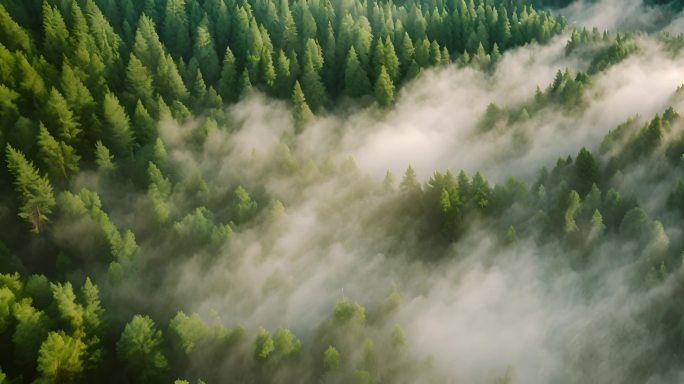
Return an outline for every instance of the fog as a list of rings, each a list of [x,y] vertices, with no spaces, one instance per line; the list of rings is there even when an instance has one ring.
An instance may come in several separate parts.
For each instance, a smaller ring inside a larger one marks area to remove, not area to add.
[[[491,383],[512,367],[512,383],[577,383],[676,382],[684,376],[678,369],[632,377],[639,363],[653,361],[649,353],[660,344],[659,334],[651,333],[641,318],[654,296],[674,291],[677,281],[667,280],[654,292],[634,292],[630,286],[634,266],[622,260],[642,257],[634,247],[615,238],[591,251],[591,265],[585,270],[573,269],[567,249],[556,243],[522,240],[512,247],[502,247],[490,223],[473,221],[459,242],[443,249],[425,242],[396,202],[396,194],[384,191],[382,181],[389,169],[396,177],[395,187],[410,164],[424,183],[434,171],[481,172],[493,184],[513,177],[532,183],[542,167],[552,167],[558,157],[574,156],[583,146],[595,151],[605,135],[630,117],[642,116],[646,121],[672,104],[674,91],[684,82],[684,56],[663,52],[653,36],[637,37],[638,51],[624,61],[592,77],[587,91],[588,107],[575,114],[547,107],[526,121],[483,134],[477,126],[491,102],[514,109],[534,98],[536,88],[547,89],[558,70],[586,71],[589,59],[565,53],[567,33],[542,46],[532,44],[507,52],[492,74],[453,65],[423,72],[418,78],[402,87],[392,108],[346,106],[344,112],[329,111],[316,118],[300,135],[295,135],[290,106],[256,93],[228,109],[231,125],[211,131],[199,149],[186,143],[201,121],[163,123],[159,131],[171,161],[181,170],[174,178],[186,181],[199,173],[217,197],[229,193],[238,184],[282,202],[285,210],[263,208],[254,223],[239,228],[218,250],[201,250],[168,267],[157,291],[186,312],[218,313],[225,324],[249,329],[289,327],[306,343],[311,342],[320,323],[326,321],[338,299],[347,298],[373,310],[396,289],[403,301],[398,311],[379,325],[376,332],[386,332],[398,323],[406,332],[411,356],[420,361],[432,355],[436,370],[448,378],[446,382]],[[593,4],[577,3],[560,12],[580,25],[614,29],[653,26],[661,15],[635,1],[606,0]],[[658,185],[644,185],[649,168],[628,170],[623,185],[646,196]],[[173,213],[199,205],[177,187],[170,198]],[[141,244],[143,256],[154,261],[160,246],[167,238]],[[663,211],[664,195],[642,201],[650,212]],[[113,213],[120,223],[133,228],[140,216]],[[287,152],[300,166],[295,172],[283,168]],[[523,149],[512,148],[515,134],[527,138]],[[100,182],[82,176],[78,183],[92,187]],[[665,181],[661,190],[670,190],[673,181]]]

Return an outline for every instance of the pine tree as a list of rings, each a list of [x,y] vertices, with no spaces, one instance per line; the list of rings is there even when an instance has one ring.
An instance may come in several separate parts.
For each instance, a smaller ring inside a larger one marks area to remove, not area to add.
[[[68,107],[74,111],[76,115],[80,115],[82,122],[84,117],[91,115],[95,109],[95,102],[89,89],[84,84],[81,79],[66,61],[62,66],[62,75],[60,80],[61,89],[67,102]]]
[[[151,105],[154,100],[153,95],[154,91],[153,86],[153,81],[151,73],[137,57],[133,54],[131,54],[126,71],[126,77],[124,83],[125,98],[128,102],[128,106],[133,106],[138,100],[142,101],[145,105]]]
[[[37,355],[42,342],[47,338],[49,325],[47,317],[44,312],[36,309],[32,304],[32,298],[26,298],[12,304],[12,313],[16,321],[16,325],[12,340],[14,348],[15,361],[20,365],[34,364]]]
[[[189,24],[187,17],[186,3],[185,0],[167,0],[164,15],[164,21],[162,30],[165,43],[170,52],[177,57],[188,58],[191,50],[191,42]]]
[[[410,65],[414,58],[415,50],[413,43],[407,32],[405,32],[402,40],[402,44],[399,51],[399,57],[401,65],[402,70],[405,74],[407,72]]]
[[[237,75],[236,60],[229,46],[226,50],[223,62],[218,89],[220,96],[226,101],[235,101],[237,98]]]
[[[361,66],[354,47],[351,47],[348,53],[345,70],[345,93],[352,97],[358,97],[370,93],[370,83],[367,75],[365,71]]]
[[[6,156],[8,168],[15,179],[15,190],[17,191],[20,203],[19,216],[33,225],[33,231],[37,233],[41,232],[45,224],[49,219],[48,217],[52,212],[55,202],[52,186],[46,176],[41,176],[31,161],[26,159],[23,153],[16,150],[8,144],[6,147]]]
[[[116,156],[121,157],[129,157],[132,153],[132,147],[134,139],[128,116],[123,108],[120,104],[118,99],[113,93],[107,93],[104,98],[103,105],[103,140]]]
[[[5,7],[0,3],[0,40],[6,45],[8,49],[13,51],[19,49],[20,49],[28,53],[31,49],[31,41],[28,34],[18,23],[14,21]]]
[[[416,174],[411,165],[409,165],[406,170],[403,178],[400,184],[400,190],[403,192],[420,191],[421,187]]]
[[[209,85],[214,85],[218,81],[220,68],[218,58],[214,46],[214,42],[210,32],[207,19],[205,18],[197,28],[195,36],[194,53],[193,57],[198,60],[204,78]]]
[[[147,382],[153,379],[157,379],[168,367],[168,362],[162,351],[163,336],[161,331],[157,329],[152,319],[147,316],[136,315],[132,319],[125,327],[116,346],[117,355],[135,375],[134,377],[135,381]]]
[[[260,77],[265,85],[266,84],[269,89],[273,89],[275,85],[276,77],[276,72],[274,67],[272,58],[271,53],[267,49],[263,49],[260,61],[261,66],[260,71]]]
[[[167,103],[172,103],[175,101],[184,101],[189,94],[176,65],[170,55],[162,55],[157,67],[157,72],[155,76],[155,87]]]
[[[98,170],[104,174],[108,174],[113,172],[116,168],[114,161],[114,156],[110,154],[109,150],[102,142],[98,140],[95,147],[95,162],[98,168]]]
[[[312,60],[307,60],[304,64],[303,73],[301,79],[301,88],[303,91],[313,110],[317,111],[318,110],[327,104],[328,100],[326,91],[321,81],[320,75],[314,68]]]
[[[239,79],[238,87],[238,91],[241,99],[247,96],[252,92],[252,84],[248,70],[244,69]]]
[[[399,81],[400,77],[400,64],[399,59],[396,53],[395,48],[392,42],[388,37],[385,42],[385,57],[384,62],[388,73],[393,82]]]
[[[386,70],[384,66],[382,66],[377,80],[375,84],[374,93],[376,99],[381,106],[387,106],[391,105],[394,101],[394,85]]]
[[[308,123],[313,120],[313,114],[307,103],[305,96],[300,85],[299,81],[296,81],[293,90],[292,98],[295,129],[296,132],[301,132]]]
[[[156,123],[140,100],[138,100],[132,118],[132,124],[134,135],[140,145],[145,145],[153,142],[157,135],[156,127]]]
[[[275,92],[277,96],[282,97],[289,97],[292,87],[292,76],[290,68],[290,61],[289,59],[282,50],[279,50],[277,59],[275,63],[276,81],[275,88]]]
[[[45,107],[45,121],[48,122],[51,129],[56,132],[60,139],[70,143],[74,143],[81,132],[80,125],[73,113],[69,108],[67,102],[62,95],[56,88],[52,88],[50,92],[48,100]]]
[[[59,332],[50,332],[47,338],[40,347],[38,360],[37,369],[45,379],[51,382],[73,382],[82,374],[84,367],[84,361],[86,345],[79,339],[65,334],[61,331]]]
[[[80,157],[71,146],[61,141],[59,143],[49,132],[41,122],[40,127],[40,132],[37,140],[43,164],[48,168],[53,177],[66,181],[69,179],[70,175],[77,173],[79,169],[78,164]]]
[[[14,64],[16,72],[16,79],[18,79],[18,87],[15,89],[26,96],[29,100],[42,101],[47,93],[46,87],[43,78],[40,74],[29,62],[24,54],[20,51],[15,51],[15,57]]]
[[[57,63],[61,62],[62,55],[69,53],[69,32],[59,8],[50,6],[48,2],[44,2],[42,10],[43,29],[44,33],[43,40],[43,51],[50,62]]]

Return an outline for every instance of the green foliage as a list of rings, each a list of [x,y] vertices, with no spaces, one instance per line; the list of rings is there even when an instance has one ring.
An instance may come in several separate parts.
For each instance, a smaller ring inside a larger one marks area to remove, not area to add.
[[[209,328],[196,313],[188,316],[180,310],[170,322],[169,325],[170,332],[177,337],[181,348],[185,354],[190,354],[193,350],[199,341],[207,337],[209,333]]]
[[[413,168],[409,165],[406,170],[401,182],[400,183],[400,190],[404,192],[416,191],[421,189],[420,183],[418,181],[417,176]]]
[[[71,146],[62,141],[58,142],[41,123],[40,128],[40,132],[38,138],[38,144],[42,161],[55,178],[67,181],[71,175],[77,173],[79,169],[78,163],[81,157],[75,153],[75,149]]]
[[[257,210],[257,203],[251,199],[249,194],[242,186],[238,186],[235,190],[233,194],[232,212],[232,216],[237,223],[243,223],[247,221],[252,218],[255,214]]]
[[[329,346],[324,352],[323,357],[323,366],[326,371],[334,371],[339,369],[340,363],[340,354],[333,346]]]
[[[611,66],[616,64],[622,61],[631,54],[637,50],[636,44],[632,38],[622,36],[618,34],[614,42],[607,48],[601,52],[591,62],[588,73],[593,74],[604,70]]]
[[[101,141],[97,141],[95,149],[96,164],[99,170],[104,174],[113,172],[116,168],[114,161],[114,157],[109,150]]]
[[[15,294],[9,288],[5,287],[1,287],[0,290],[0,309],[0,333],[4,333],[10,324],[11,318],[11,306],[15,299]]]
[[[353,45],[348,52],[345,70],[345,93],[352,97],[358,97],[368,93],[370,88],[368,77],[360,62]]]
[[[37,369],[43,377],[52,382],[74,382],[84,371],[83,361],[86,345],[77,338],[72,337],[61,332],[50,332],[45,341],[41,344],[39,352]]]
[[[591,153],[584,148],[582,148],[578,154],[575,163],[575,169],[577,180],[578,192],[582,195],[588,193],[592,186],[599,182],[599,172],[598,165]]]
[[[52,88],[47,101],[45,109],[45,121],[57,135],[60,139],[70,143],[74,143],[81,132],[80,125],[67,103],[67,101],[57,89]]]
[[[301,87],[299,82],[296,80],[293,90],[292,98],[293,102],[293,109],[295,128],[297,131],[301,132],[305,126],[313,120],[313,114],[308,104]]]
[[[55,205],[55,200],[52,187],[46,176],[41,176],[30,160],[27,160],[25,156],[8,144],[6,148],[6,155],[8,168],[15,178],[15,189],[18,194],[21,205],[19,211],[19,216],[32,224],[34,232],[38,233],[42,231],[45,224]]]
[[[15,346],[15,359],[19,365],[24,365],[35,362],[42,343],[46,338],[48,334],[48,319],[44,312],[38,310],[32,306],[31,299],[24,299],[17,302],[12,305],[12,312],[16,322],[15,332],[12,336],[12,341]]]
[[[263,328],[259,328],[256,337],[254,341],[254,359],[258,361],[262,361],[267,359],[275,350],[274,342],[269,332]]]
[[[391,105],[394,101],[394,85],[384,65],[380,69],[379,75],[376,81],[374,91],[375,97],[378,102],[381,106],[387,106]]]
[[[119,339],[116,344],[116,351],[118,357],[132,373],[135,380],[142,382],[149,382],[163,375],[168,367],[168,362],[162,351],[162,342],[163,344],[162,332],[156,328],[152,319],[147,316],[135,315],[132,319],[125,327]]]
[[[338,300],[335,306],[333,315],[333,319],[336,324],[345,324],[351,322],[357,322],[362,324],[366,321],[365,313],[364,309],[357,303],[351,303],[345,298]]]
[[[132,152],[133,138],[133,132],[130,126],[130,122],[127,114],[119,102],[118,98],[112,93],[108,93],[104,95],[103,108],[103,131],[102,142],[118,157],[128,157]]]

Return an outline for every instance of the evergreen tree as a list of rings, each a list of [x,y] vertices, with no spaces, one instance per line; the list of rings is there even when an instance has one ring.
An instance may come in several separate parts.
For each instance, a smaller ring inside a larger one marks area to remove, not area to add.
[[[13,51],[19,49],[29,53],[31,49],[31,39],[29,35],[17,22],[13,20],[6,8],[0,3],[0,40],[8,49]]]
[[[391,105],[394,101],[394,85],[386,70],[384,66],[382,66],[377,80],[375,84],[374,93],[376,99],[381,106],[387,106]]]
[[[416,174],[411,165],[409,165],[406,170],[401,182],[400,183],[400,190],[403,192],[407,192],[420,191],[421,187]]]
[[[584,148],[582,148],[578,154],[575,163],[575,171],[577,179],[578,191],[582,196],[588,193],[592,186],[599,182],[599,171],[597,163],[591,153]]]
[[[168,367],[168,362],[162,351],[163,336],[161,331],[157,329],[152,319],[147,316],[135,315],[132,319],[125,327],[120,338],[116,344],[117,355],[121,361],[125,363],[127,368],[132,371],[134,380],[141,382],[149,382],[160,377],[165,372]]]
[[[70,175],[77,173],[79,169],[78,164],[80,157],[76,153],[73,147],[61,141],[59,142],[51,135],[42,123],[40,125],[40,132],[38,138],[38,144],[42,161],[45,166],[54,177],[66,181],[68,180]]]
[[[157,66],[157,72],[155,76],[155,88],[167,103],[172,103],[175,101],[183,101],[186,99],[188,92],[176,65],[170,55],[162,55]]]
[[[317,111],[319,110],[327,104],[328,100],[326,91],[319,74],[314,67],[313,61],[310,59],[305,61],[303,71],[301,78],[301,88],[311,106],[312,110]]]
[[[113,172],[116,168],[113,155],[111,155],[109,149],[103,145],[101,141],[97,141],[95,149],[95,162],[97,166],[99,171],[105,174]]]
[[[214,42],[209,30],[208,21],[206,17],[197,28],[195,36],[194,53],[193,57],[198,60],[202,73],[207,83],[207,84],[214,85],[219,80],[220,70],[219,61],[214,46]]]
[[[107,93],[104,98],[103,105],[103,134],[102,138],[104,143],[110,148],[117,157],[126,157],[131,155],[132,151],[132,145],[134,139],[128,116],[123,108],[120,104],[118,99],[113,93]]]
[[[221,71],[220,80],[218,88],[219,93],[224,101],[233,101],[237,99],[237,75],[236,60],[229,46],[226,50],[223,62],[223,67]]]
[[[61,61],[63,54],[69,53],[69,32],[66,26],[63,16],[57,7],[53,7],[44,1],[42,10],[43,32],[44,30],[43,43],[43,51],[50,62],[57,63]]]
[[[141,101],[145,105],[152,105],[154,99],[154,95],[153,81],[151,73],[135,55],[136,54],[131,54],[126,71],[126,76],[124,84],[125,99],[127,100],[129,107],[135,105],[136,101]]]
[[[187,16],[186,4],[185,0],[167,0],[164,14],[164,21],[162,30],[165,43],[170,52],[177,57],[189,58],[191,47],[190,28]]]
[[[55,204],[55,200],[53,192],[52,186],[46,176],[41,176],[30,160],[27,160],[23,153],[16,150],[8,144],[6,147],[6,156],[8,168],[15,179],[15,189],[19,196],[20,205],[19,216],[32,224],[34,232],[38,233],[41,232],[50,215]]]
[[[276,80],[275,89],[275,94],[280,97],[289,97],[292,86],[292,74],[290,68],[290,61],[289,59],[282,50],[279,50],[277,59],[275,63]]]
[[[72,382],[79,378],[83,371],[84,367],[85,344],[77,338],[72,337],[62,332],[50,332],[47,338],[40,347],[38,360],[37,369],[46,380],[57,383],[67,382]]]
[[[62,91],[67,102],[68,107],[83,119],[86,118],[95,111],[95,101],[90,91],[69,64],[65,62],[62,66],[62,74],[60,83]],[[59,98],[55,95],[56,99],[55,102]]]
[[[60,139],[64,140],[70,143],[74,143],[81,132],[80,125],[73,113],[69,108],[67,102],[62,95],[56,88],[52,88],[50,92],[48,100],[46,104],[45,121],[48,122],[51,129],[56,132]]]
[[[155,121],[151,116],[140,100],[138,100],[132,117],[132,126],[135,138],[142,145],[148,144],[153,142],[157,135],[157,125]]]
[[[252,84],[248,70],[244,69],[239,79],[238,87],[238,91],[240,96],[240,98],[244,98],[250,94],[252,90]]]
[[[347,56],[345,71],[345,93],[352,97],[358,97],[370,93],[370,85],[366,71],[362,68],[355,50],[354,47],[351,47]]]
[[[295,129],[296,132],[301,132],[308,123],[313,120],[313,114],[307,103],[305,96],[300,85],[298,81],[296,81],[293,90],[292,100],[293,102],[293,110]]]
[[[387,37],[385,44],[385,58],[384,60],[385,66],[390,77],[394,83],[398,82],[400,79],[400,63],[393,44],[391,40]]]
[[[16,325],[12,340],[15,350],[15,360],[20,365],[33,364],[36,360],[41,343],[45,340],[48,335],[48,318],[43,311],[37,310],[32,304],[32,299],[26,298],[12,304],[12,313],[16,321]]]

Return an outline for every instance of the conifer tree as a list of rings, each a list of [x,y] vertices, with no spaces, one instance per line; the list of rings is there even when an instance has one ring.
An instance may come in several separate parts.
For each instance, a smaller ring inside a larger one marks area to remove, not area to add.
[[[148,382],[153,379],[160,377],[168,367],[168,362],[162,351],[162,345],[163,339],[162,332],[156,328],[153,320],[147,316],[135,315],[130,322],[126,325],[116,346],[117,355],[134,374],[134,381]]]
[[[142,101],[143,105],[151,105],[154,99],[153,97],[154,91],[152,74],[134,54],[131,54],[126,71],[126,77],[124,83],[124,87],[125,97],[127,101],[127,105],[132,106],[138,101]]]
[[[391,105],[394,101],[394,85],[386,70],[384,66],[382,66],[377,80],[375,84],[374,93],[376,99],[381,106],[387,106]]]
[[[74,148],[62,141],[58,142],[48,131],[42,123],[40,125],[40,132],[37,140],[42,161],[51,174],[56,178],[60,180],[67,181],[70,175],[78,172],[79,168],[78,163],[81,157],[76,154]]]
[[[59,138],[73,144],[81,132],[80,125],[73,113],[69,108],[67,102],[62,95],[56,88],[52,88],[50,92],[48,100],[46,104],[45,121],[49,123],[51,129],[56,132]]]
[[[220,96],[226,101],[233,101],[237,99],[237,76],[236,59],[229,46],[226,50],[223,62],[218,89]]]
[[[143,145],[148,144],[153,142],[157,135],[156,127],[156,123],[140,100],[138,100],[132,118],[132,126],[135,137],[139,144]]]
[[[86,346],[80,339],[68,335],[63,332],[50,332],[47,338],[40,347],[37,368],[43,377],[50,382],[73,382],[82,374],[84,367],[84,358]]]
[[[120,104],[118,99],[113,93],[107,93],[104,98],[103,105],[103,140],[114,153],[118,157],[126,157],[130,155],[132,151],[132,147],[134,138],[129,119],[124,109]]]
[[[345,70],[345,93],[352,97],[356,97],[370,93],[370,85],[367,74],[360,64],[354,47],[351,47],[347,58]]]
[[[19,216],[32,224],[34,233],[38,233],[42,231],[55,205],[55,201],[52,186],[46,176],[41,176],[31,161],[26,159],[23,153],[18,151],[8,144],[6,147],[6,156],[8,168],[15,179],[14,185],[20,202]]]
[[[164,14],[164,21],[162,30],[165,43],[170,52],[177,57],[188,58],[191,50],[191,42],[189,24],[187,17],[186,3],[185,0],[170,0],[166,2]]]
[[[194,53],[193,57],[197,59],[204,78],[207,84],[214,85],[218,81],[220,73],[220,68],[218,58],[214,46],[214,42],[210,32],[207,19],[205,18],[199,26],[197,27],[195,35]]]
[[[296,81],[293,90],[292,100],[293,104],[293,109],[295,128],[296,132],[301,132],[306,125],[313,119],[313,114],[307,103],[305,96],[300,85],[299,81]]]

